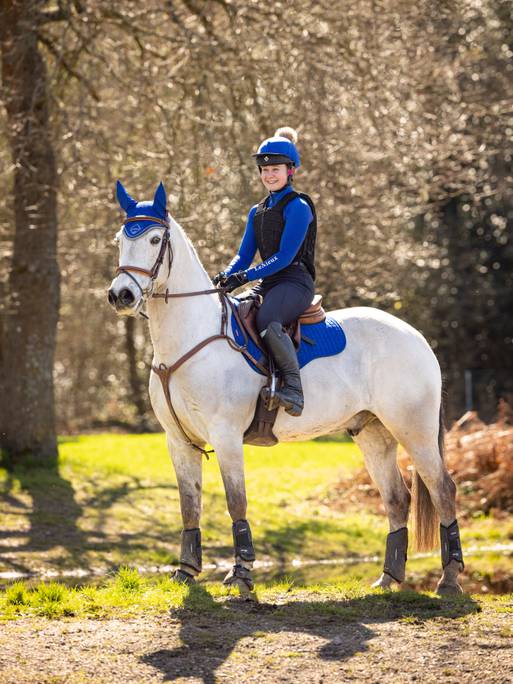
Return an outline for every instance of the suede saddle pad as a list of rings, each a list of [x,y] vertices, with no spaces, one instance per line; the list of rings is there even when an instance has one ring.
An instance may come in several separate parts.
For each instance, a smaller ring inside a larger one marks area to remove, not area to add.
[[[300,369],[317,358],[332,356],[342,352],[346,346],[346,336],[339,322],[328,315],[321,322],[310,324],[301,323],[301,342],[297,353]],[[252,357],[260,364],[266,365],[265,356],[248,334],[244,334],[235,315],[231,314],[231,322],[234,340],[242,347],[247,339],[247,348]],[[255,366],[248,358],[244,357],[249,365],[258,373],[263,375],[262,371]],[[239,303],[235,297],[232,302],[238,309]]]

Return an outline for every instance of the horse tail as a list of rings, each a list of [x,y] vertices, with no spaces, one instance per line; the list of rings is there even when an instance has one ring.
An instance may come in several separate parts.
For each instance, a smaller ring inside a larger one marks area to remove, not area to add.
[[[429,491],[417,471],[415,470],[412,483],[413,513],[413,526],[416,551],[428,551],[434,548],[438,539],[438,529],[439,521],[437,513],[430,496]],[[438,442],[438,449],[440,458],[443,462],[445,455],[445,432],[443,398],[441,394],[440,400]]]

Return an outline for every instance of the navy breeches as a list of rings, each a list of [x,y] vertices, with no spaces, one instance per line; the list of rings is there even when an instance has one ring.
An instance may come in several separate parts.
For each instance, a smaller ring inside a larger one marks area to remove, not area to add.
[[[263,332],[272,321],[277,321],[284,325],[291,323],[311,304],[315,291],[313,280],[309,277],[302,282],[298,281],[284,280],[275,284],[271,287],[266,287],[264,283],[257,285],[252,291],[263,296],[263,301],[257,313],[256,320],[257,327],[259,332]]]

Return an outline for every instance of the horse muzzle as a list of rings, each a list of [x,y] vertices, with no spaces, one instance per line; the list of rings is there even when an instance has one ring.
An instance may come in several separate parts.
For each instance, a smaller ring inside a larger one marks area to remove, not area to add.
[[[136,296],[130,288],[125,286],[118,289],[112,284],[108,291],[108,299],[109,303],[116,311],[119,315],[136,315],[143,303],[143,296]]]

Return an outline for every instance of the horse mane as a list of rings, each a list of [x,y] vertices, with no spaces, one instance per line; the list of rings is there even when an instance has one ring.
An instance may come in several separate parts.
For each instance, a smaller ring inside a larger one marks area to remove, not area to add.
[[[181,225],[168,213],[168,218],[170,225],[180,233],[183,238],[186,245],[193,260],[196,260],[206,277],[210,280],[210,277],[207,272],[203,265],[198,253],[193,243]]]

